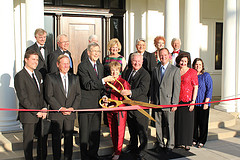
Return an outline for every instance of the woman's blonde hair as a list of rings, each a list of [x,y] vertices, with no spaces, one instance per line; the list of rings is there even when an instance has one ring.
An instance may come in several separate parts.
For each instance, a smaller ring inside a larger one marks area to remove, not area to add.
[[[118,52],[122,51],[121,50],[121,44],[117,38],[115,38],[111,39],[108,43],[107,48],[110,53],[111,46],[112,48],[116,43],[118,47]]]

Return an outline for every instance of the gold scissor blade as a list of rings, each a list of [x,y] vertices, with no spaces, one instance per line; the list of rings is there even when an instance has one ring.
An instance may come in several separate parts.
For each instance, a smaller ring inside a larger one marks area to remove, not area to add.
[[[124,103],[132,105],[137,105],[150,108],[164,108],[161,106],[157,105],[144,102],[138,101],[134,101],[130,99],[127,99],[123,100],[123,104]]]
[[[143,114],[143,115],[147,117],[151,120],[155,122],[157,121],[144,110],[142,109],[138,109],[139,112]]]
[[[124,101],[123,99],[123,103],[127,104],[134,105],[146,106],[149,107],[146,105],[149,105],[149,103],[142,102],[138,101],[132,101],[131,99],[127,98],[126,97]],[[138,111],[150,119],[156,122],[157,121],[144,110],[142,109],[138,109]]]

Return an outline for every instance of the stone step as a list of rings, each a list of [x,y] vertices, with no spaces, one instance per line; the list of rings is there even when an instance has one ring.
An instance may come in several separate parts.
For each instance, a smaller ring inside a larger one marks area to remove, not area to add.
[[[24,160],[24,154],[21,146],[17,146],[20,148],[16,148],[16,145],[15,147],[16,150],[9,151],[7,150],[3,151],[5,152],[0,152],[0,159],[3,160]],[[110,136],[103,136],[102,134],[101,139],[100,146],[98,154],[101,156],[111,155],[113,153],[112,142]],[[73,159],[80,159],[80,152],[79,145],[78,143],[74,143],[73,150]],[[149,136],[148,145],[148,149],[149,149],[153,148],[155,141],[155,137]],[[51,144],[49,145],[48,146],[48,155],[47,160],[49,160],[53,159]],[[124,141],[123,150],[125,149],[126,145],[127,143],[128,145],[128,141],[126,138]],[[33,155],[36,156],[36,147],[34,147],[33,151]],[[78,137],[77,135],[74,139],[78,142]],[[62,147],[62,157],[63,155],[63,145]],[[49,137],[49,141],[51,141],[51,137]],[[22,143],[21,144],[22,146]]]
[[[210,109],[209,129],[208,140],[214,140],[227,138],[236,136],[240,136],[240,121],[238,118],[236,121],[237,114],[232,114],[220,111],[214,109]],[[5,133],[0,133],[0,159],[7,159],[5,160],[14,159],[24,159],[22,143],[22,131],[15,131],[17,132]],[[99,156],[107,155],[111,155],[113,151],[112,147],[112,143],[109,131],[109,128],[102,124],[101,133],[101,139],[99,151]],[[149,138],[148,144],[148,148],[152,148],[156,139],[156,128],[149,126],[148,132]],[[80,154],[78,134],[74,135],[74,150],[73,159],[80,159]],[[48,158],[52,160],[52,152],[51,145],[52,147],[51,135],[49,135],[48,142]],[[128,128],[126,127],[124,143],[123,147],[123,151],[128,143],[130,137],[129,134]],[[36,155],[36,143],[34,143],[34,155]],[[63,145],[63,140],[62,143]]]
[[[213,129],[220,128],[228,127],[236,125],[237,113],[228,113],[224,112],[214,109],[210,109],[209,124],[209,129]]]
[[[23,150],[23,144],[22,146],[23,139],[23,135],[22,137],[23,132],[21,131],[16,132],[6,133],[0,134],[0,139],[3,141],[0,141],[0,152],[11,151]],[[107,146],[112,145],[109,129],[106,125],[102,125],[101,130],[101,143],[104,143],[103,147]],[[78,145],[79,145],[79,136],[78,134],[74,134],[73,137],[73,144]],[[149,127],[148,131],[148,135],[153,137],[157,134],[153,133],[155,132],[155,128],[151,127]],[[125,135],[124,139],[125,141],[129,141],[130,137],[128,129],[128,127],[126,127],[125,131]],[[52,141],[51,134],[49,134],[48,137],[48,146],[52,147]],[[34,141],[34,148],[36,148],[36,138]],[[62,145],[64,144],[64,140],[62,138]],[[78,131],[78,128],[75,128],[76,131]]]
[[[208,132],[208,140],[216,140],[223,139],[227,138],[240,136],[240,119],[237,119],[235,125],[233,126],[223,128],[219,128],[209,129]]]

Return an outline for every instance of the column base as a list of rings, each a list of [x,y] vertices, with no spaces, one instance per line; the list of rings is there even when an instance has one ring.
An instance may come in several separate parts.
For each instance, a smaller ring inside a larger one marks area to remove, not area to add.
[[[22,130],[20,123],[17,121],[8,123],[1,124],[0,122],[0,132],[15,131]]]
[[[219,104],[214,106],[214,110],[215,109],[226,112],[236,112],[236,108],[235,103],[225,103],[227,102],[223,103],[225,102]]]

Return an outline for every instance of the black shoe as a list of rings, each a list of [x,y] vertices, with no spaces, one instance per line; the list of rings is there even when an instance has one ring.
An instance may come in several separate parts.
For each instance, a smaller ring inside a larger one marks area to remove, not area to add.
[[[185,146],[185,150],[188,151],[190,150],[190,146]]]
[[[129,146],[128,145],[124,151],[124,153],[137,153],[138,151],[138,149],[137,148],[130,145]]]
[[[136,154],[136,160],[144,160],[144,154],[140,152],[139,154]]]
[[[155,151],[155,152],[159,153],[164,151],[165,149],[162,147],[158,146],[154,149]]]
[[[166,148],[165,151],[167,155],[173,154],[172,153],[172,149],[170,148]]]
[[[99,156],[95,156],[97,157],[91,157],[90,160],[103,160],[103,158]]]
[[[73,133],[75,135],[79,134],[78,133],[78,131],[74,130]]]

